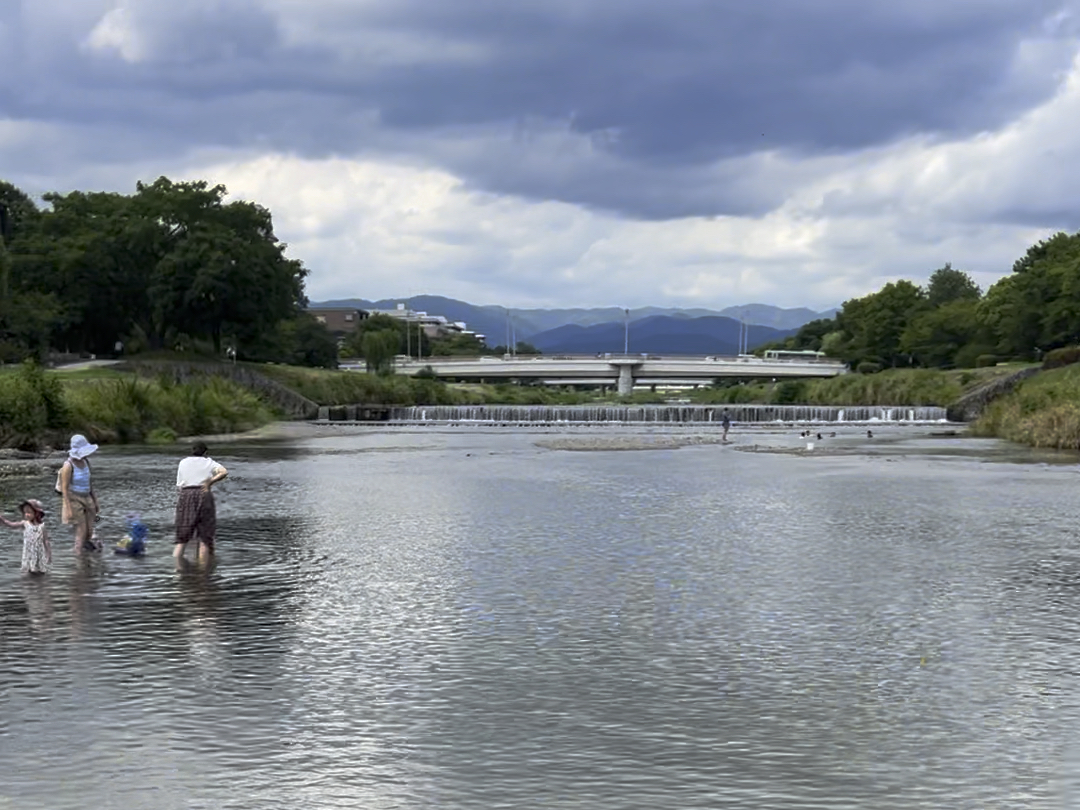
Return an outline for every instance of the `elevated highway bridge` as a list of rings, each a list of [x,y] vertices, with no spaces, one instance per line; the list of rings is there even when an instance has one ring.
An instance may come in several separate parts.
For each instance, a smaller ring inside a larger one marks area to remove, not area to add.
[[[728,356],[664,356],[645,354],[603,354],[599,355],[583,355],[399,358],[395,363],[396,373],[412,376],[429,367],[439,379],[466,382],[520,380],[534,380],[553,385],[617,385],[620,394],[629,394],[636,385],[704,385],[719,377],[778,379],[835,377],[848,372],[845,363],[827,358],[762,358],[750,355]]]

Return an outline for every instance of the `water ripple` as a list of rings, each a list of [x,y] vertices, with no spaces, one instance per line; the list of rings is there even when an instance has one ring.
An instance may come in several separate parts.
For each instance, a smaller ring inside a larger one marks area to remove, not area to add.
[[[1049,808],[1075,805],[1080,756],[1075,744],[1080,561],[1070,532],[1078,517],[1069,474],[1047,464],[1016,475],[1014,466],[939,455],[932,441],[918,440],[927,456],[813,458],[737,453],[725,448],[562,454],[537,448],[527,432],[354,432],[280,448],[215,449],[234,475],[220,493],[219,561],[215,568],[175,567],[169,553],[174,459],[153,453],[103,452],[98,468],[106,513],[101,536],[118,537],[127,511],[142,511],[151,529],[150,553],[142,561],[109,556],[76,564],[59,525],[55,571],[44,579],[19,577],[17,542],[0,545],[0,808],[527,807],[608,808]],[[902,450],[904,434],[885,438]],[[7,503],[24,493],[0,491]]]

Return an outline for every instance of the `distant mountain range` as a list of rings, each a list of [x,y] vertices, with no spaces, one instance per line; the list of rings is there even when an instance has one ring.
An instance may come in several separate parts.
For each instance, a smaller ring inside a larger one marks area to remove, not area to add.
[[[585,309],[508,309],[492,305],[480,306],[440,296],[422,295],[407,298],[372,301],[364,299],[349,299],[312,302],[311,308],[352,307],[363,309],[395,309],[400,302],[415,311],[444,316],[452,321],[464,321],[471,330],[484,334],[488,345],[506,345],[508,332],[511,328],[517,341],[527,341],[542,348],[536,341],[542,334],[567,326],[587,327],[604,324],[617,326],[620,338],[616,349],[595,349],[591,351],[621,351],[625,311],[616,307]],[[719,310],[646,307],[630,310],[631,334],[637,334],[639,322],[658,317],[686,321],[714,318],[725,318],[736,324],[736,336],[729,342],[737,347],[737,327],[740,320],[751,325],[750,335],[753,346],[757,327],[768,327],[774,330],[791,331],[815,319],[833,317],[837,309],[818,312],[805,308],[787,309],[761,304],[749,304]],[[698,334],[703,324],[682,329],[687,335]],[[679,332],[672,323],[663,327],[670,335]],[[634,351],[665,351],[660,349],[639,348]],[[774,338],[761,339],[758,344]],[[728,326],[722,330],[726,336]]]
[[[621,353],[627,345],[632,353],[673,354],[708,354],[735,355],[739,350],[740,322],[731,318],[714,315],[690,318],[662,315],[647,317],[631,322],[627,331],[625,322],[612,322],[583,326],[576,324],[567,324],[532,336],[528,341],[546,354],[589,354],[601,352]],[[750,349],[794,334],[795,330],[779,330],[763,326],[749,326],[748,345]]]

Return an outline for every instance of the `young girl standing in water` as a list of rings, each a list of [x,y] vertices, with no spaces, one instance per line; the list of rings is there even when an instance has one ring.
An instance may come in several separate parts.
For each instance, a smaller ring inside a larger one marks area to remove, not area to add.
[[[12,529],[23,528],[22,572],[36,574],[46,573],[51,562],[51,546],[44,523],[45,511],[39,500],[29,499],[18,506],[24,519],[20,521],[10,521],[0,515],[0,522]]]

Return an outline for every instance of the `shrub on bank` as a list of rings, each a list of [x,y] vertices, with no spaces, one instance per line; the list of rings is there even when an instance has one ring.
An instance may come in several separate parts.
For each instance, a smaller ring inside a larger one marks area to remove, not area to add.
[[[1042,366],[1044,370],[1050,370],[1067,366],[1080,362],[1080,346],[1068,346],[1052,350],[1046,354]]]
[[[1013,392],[991,403],[971,428],[975,435],[994,436],[1040,448],[1080,449],[1080,365],[1071,365],[1038,374],[1020,383]]]
[[[48,439],[51,434],[58,434],[67,427],[68,415],[60,383],[55,378],[45,374],[37,364],[27,360],[17,372],[0,375],[0,447],[9,446],[32,449]]]

